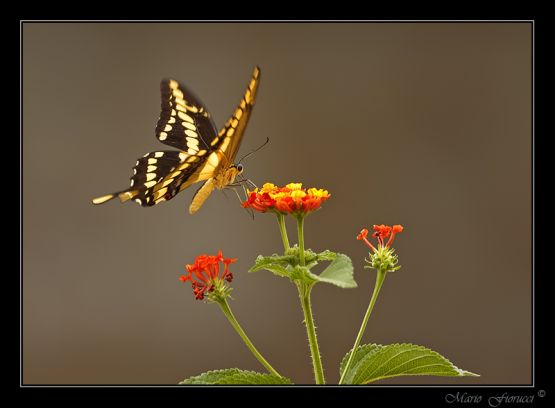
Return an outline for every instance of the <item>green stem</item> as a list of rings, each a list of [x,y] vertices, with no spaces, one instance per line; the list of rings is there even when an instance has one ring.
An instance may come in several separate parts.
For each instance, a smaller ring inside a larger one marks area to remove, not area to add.
[[[272,374],[279,377],[282,377],[264,358],[255,347],[237,321],[231,310],[227,301],[227,299],[222,299],[224,300],[218,301],[218,303],[221,309],[239,335],[253,354],[264,367]]]
[[[356,339],[348,360],[344,370],[339,381],[339,385],[343,383],[351,365],[354,357],[356,353],[356,350],[360,343],[368,322],[370,316],[379,293],[386,276],[387,271],[382,271],[378,270],[374,289],[368,308],[364,317]]]
[[[303,215],[299,215],[298,217],[297,215],[297,231],[298,235],[299,257],[301,266],[305,266],[304,240],[304,217]]]
[[[281,235],[282,240],[284,248],[284,252],[290,249],[290,246],[287,234],[287,232],[285,224],[285,217],[282,213],[277,213],[277,217]]]
[[[325,380],[323,370],[316,333],[311,307],[310,295],[313,284],[308,285],[304,283],[298,284],[299,293],[304,314],[304,319],[307,331],[313,366],[316,384],[325,384]]]

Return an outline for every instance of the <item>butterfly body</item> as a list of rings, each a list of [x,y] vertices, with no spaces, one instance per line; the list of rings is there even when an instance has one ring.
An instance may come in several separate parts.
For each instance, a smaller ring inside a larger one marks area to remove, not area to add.
[[[205,181],[193,198],[189,211],[192,215],[198,210],[214,189],[222,189],[234,182],[237,175],[242,172],[242,166],[233,164],[254,104],[260,77],[260,69],[255,67],[251,80],[239,104],[222,129],[218,133],[209,113],[197,97],[182,84],[172,79],[162,80],[161,86],[162,100],[161,113],[156,128],[156,137],[163,143],[178,149],[151,152],[138,159],[134,168],[130,188],[93,199],[93,204],[101,204],[117,197],[123,202],[132,200],[145,207],[152,206],[171,199],[194,183]]]

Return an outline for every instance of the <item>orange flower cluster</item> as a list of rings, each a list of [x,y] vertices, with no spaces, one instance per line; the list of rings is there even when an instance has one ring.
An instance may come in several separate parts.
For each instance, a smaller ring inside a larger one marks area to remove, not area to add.
[[[229,270],[229,264],[236,262],[237,258],[224,258],[221,249],[216,256],[204,255],[199,255],[195,260],[194,265],[185,265],[189,275],[179,277],[182,282],[191,281],[194,295],[197,300],[204,300],[205,293],[214,291],[215,285],[219,285],[223,281],[231,282],[233,278],[232,274]],[[224,270],[220,277],[220,262],[224,264]]]
[[[248,197],[246,201],[241,204],[245,208],[251,208],[259,212],[273,211],[285,214],[307,214],[320,208],[321,204],[331,196],[327,190],[314,188],[302,189],[302,183],[290,183],[283,187],[278,187],[271,183],[265,183],[261,189],[256,188],[254,191],[248,191]]]
[[[373,230],[372,237],[378,238],[377,239],[379,247],[390,247],[393,241],[396,234],[402,232],[404,228],[402,225],[387,226],[383,224],[379,225],[373,225]],[[357,240],[361,240],[365,241],[366,245],[370,247],[375,253],[378,250],[367,240],[368,230],[364,228],[357,236]],[[385,245],[383,240],[388,237],[389,235],[389,239]]]

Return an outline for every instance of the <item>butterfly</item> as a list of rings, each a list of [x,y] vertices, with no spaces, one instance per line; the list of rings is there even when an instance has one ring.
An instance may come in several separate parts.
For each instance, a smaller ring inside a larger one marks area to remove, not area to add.
[[[209,112],[197,96],[184,85],[173,79],[162,79],[161,84],[161,113],[155,130],[158,141],[180,150],[163,150],[151,152],[138,159],[134,167],[129,189],[93,198],[93,204],[102,204],[117,197],[123,202],[133,200],[143,207],[148,207],[171,199],[186,188],[195,183],[204,181],[203,185],[196,191],[188,210],[192,215],[199,210],[214,189],[222,189],[235,182],[236,177],[242,173],[243,165],[233,164],[254,105],[260,78],[260,68],[255,66],[251,79],[239,104],[222,129],[218,132]]]

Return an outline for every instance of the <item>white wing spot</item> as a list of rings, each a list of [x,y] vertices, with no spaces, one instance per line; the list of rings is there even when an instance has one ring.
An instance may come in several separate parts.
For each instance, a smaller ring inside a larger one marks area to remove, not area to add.
[[[173,92],[173,96],[177,98],[182,98],[184,97],[183,92],[179,89],[174,89]]]
[[[180,112],[177,113],[178,116],[181,120],[186,121],[192,123],[194,123],[194,119],[190,116],[185,113],[180,111]]]
[[[182,122],[182,126],[185,127],[185,128],[193,131],[196,130],[196,126],[194,124],[187,122]]]
[[[139,199],[137,199],[133,200],[139,204],[142,204],[141,200]]]
[[[199,140],[197,138],[191,137],[186,137],[187,144],[189,147],[194,146],[198,147],[199,143]]]
[[[167,138],[167,133],[165,132],[160,132],[159,137],[159,139],[163,141],[164,140]]]
[[[164,152],[156,152],[154,156],[155,158],[159,158],[163,156],[164,154]]]

